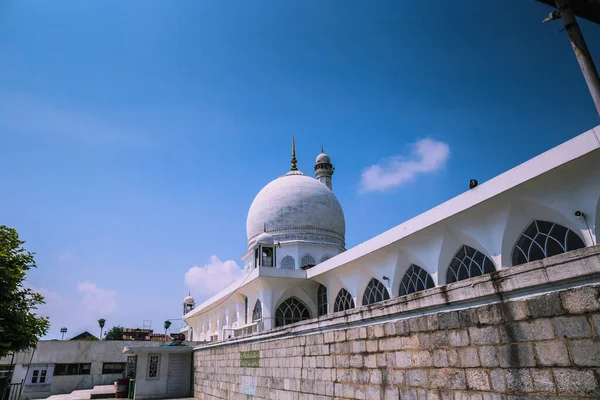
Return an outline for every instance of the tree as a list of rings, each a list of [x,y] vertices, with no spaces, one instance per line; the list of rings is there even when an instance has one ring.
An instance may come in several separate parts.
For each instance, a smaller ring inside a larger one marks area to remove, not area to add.
[[[22,285],[29,270],[37,267],[34,258],[34,254],[26,250],[21,246],[26,242],[20,240],[17,231],[4,225],[0,225],[0,358],[11,353],[35,347],[39,338],[47,333],[49,326],[49,319],[35,313],[37,306],[44,303],[43,296]]]
[[[105,333],[105,340],[123,340],[123,327],[119,326],[114,326],[116,327],[113,327]]]

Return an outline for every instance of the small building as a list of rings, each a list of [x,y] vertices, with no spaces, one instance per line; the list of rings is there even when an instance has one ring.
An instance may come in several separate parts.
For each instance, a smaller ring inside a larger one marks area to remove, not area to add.
[[[0,370],[7,376],[11,376],[10,383],[15,384],[13,390],[21,390],[20,398],[25,400],[46,398],[51,395],[71,393],[73,390],[90,389],[98,385],[109,385],[126,375],[133,376],[136,368],[136,361],[135,356],[123,354],[124,347],[131,344],[131,341],[68,340],[67,340],[43,340],[38,342],[35,349],[18,353],[13,357],[9,356],[0,358]],[[155,349],[160,347],[165,342],[149,341],[141,341],[135,346]]]
[[[181,398],[188,397],[192,391],[192,345],[176,344],[171,345],[167,344],[157,348],[156,347],[140,346],[136,344],[135,346],[126,346],[122,352],[129,357],[137,357],[134,399],[148,399]]]

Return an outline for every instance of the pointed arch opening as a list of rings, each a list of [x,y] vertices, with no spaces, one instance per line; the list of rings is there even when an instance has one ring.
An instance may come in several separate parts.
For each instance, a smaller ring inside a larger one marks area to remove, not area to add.
[[[386,300],[390,298],[387,288],[378,280],[373,277],[369,282],[367,286],[363,295],[363,300],[362,305],[372,304]]]
[[[586,247],[585,244],[579,235],[570,229],[558,224],[551,222],[539,220],[534,220],[525,230],[521,235],[513,248],[512,259],[512,265],[514,266],[538,260],[555,255]]]
[[[327,289],[324,285],[320,284],[317,290],[317,312],[318,316],[321,316],[327,314],[327,310],[328,306],[327,301]]]
[[[335,300],[334,305],[334,312],[338,312],[348,310],[356,307],[353,298],[349,292],[343,287],[338,293]]]
[[[399,296],[403,296],[408,294],[435,287],[435,284],[430,274],[418,265],[412,264],[410,266],[404,275],[400,283],[399,292]]]
[[[281,268],[284,269],[295,269],[295,260],[292,256],[286,255],[288,256],[283,257],[281,261]]]
[[[485,255],[479,251],[467,245],[462,245],[458,251],[455,254],[447,270],[446,279],[446,283],[452,283],[477,276],[493,272],[496,270],[492,261]]]
[[[305,255],[304,255],[301,260],[301,265],[302,269],[307,269],[312,267],[316,265],[316,262],[313,256],[309,254]]]
[[[252,318],[252,322],[254,322],[262,319],[262,305],[259,299],[258,298],[253,309]]]
[[[309,309],[302,301],[295,297],[290,297],[282,303],[278,307],[275,314],[275,326],[278,327],[306,320],[311,318]]]
[[[321,263],[326,261],[332,257],[329,255],[324,255],[321,259],[320,263],[321,261]]]

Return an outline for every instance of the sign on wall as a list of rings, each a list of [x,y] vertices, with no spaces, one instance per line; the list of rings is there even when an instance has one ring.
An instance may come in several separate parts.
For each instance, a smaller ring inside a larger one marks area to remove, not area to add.
[[[260,357],[259,351],[247,351],[245,352],[241,352],[240,368],[241,367],[257,368],[259,367],[259,363]]]

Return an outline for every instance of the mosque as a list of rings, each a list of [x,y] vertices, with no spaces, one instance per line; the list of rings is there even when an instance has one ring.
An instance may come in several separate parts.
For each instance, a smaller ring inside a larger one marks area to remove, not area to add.
[[[433,288],[442,287],[479,276],[595,245],[600,211],[600,129],[594,128],[480,185],[473,185],[464,193],[351,249],[346,249],[344,212],[335,194],[332,180],[335,168],[329,156],[322,151],[316,158],[313,177],[298,170],[293,139],[290,170],[266,185],[256,196],[250,207],[246,221],[247,251],[242,255],[245,276],[202,304],[196,305],[191,295],[184,299],[184,319],[187,325],[182,331],[189,340],[201,342],[220,342],[254,335],[281,327],[307,320],[319,321],[366,306]]]

